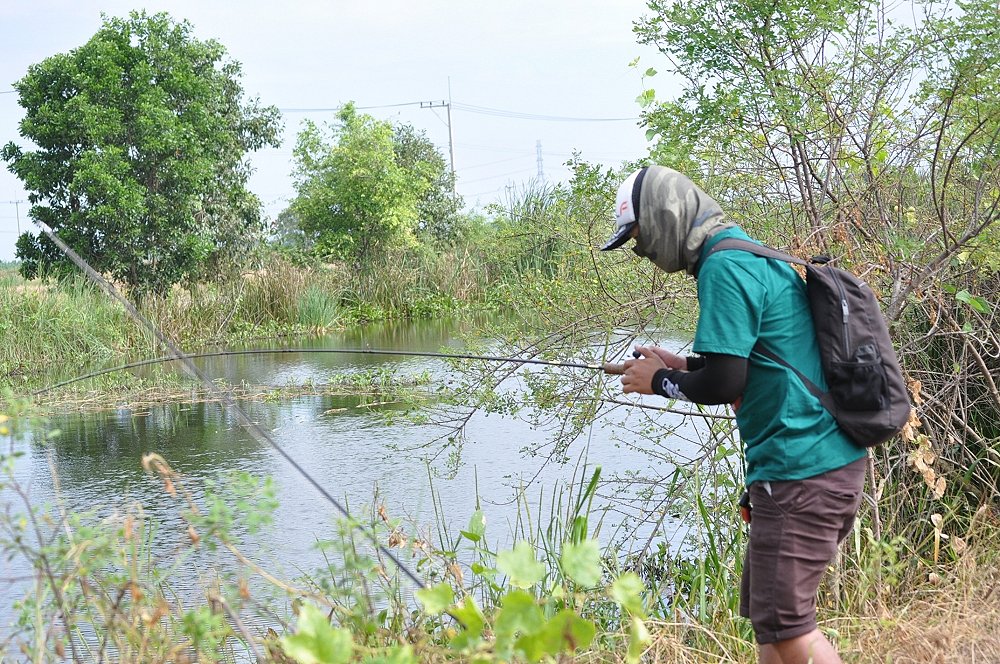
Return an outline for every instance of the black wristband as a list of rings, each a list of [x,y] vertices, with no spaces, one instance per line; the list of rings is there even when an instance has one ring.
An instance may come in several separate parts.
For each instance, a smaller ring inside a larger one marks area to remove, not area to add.
[[[663,368],[656,371],[652,380],[651,389],[654,394],[668,398],[679,398],[676,393],[672,394],[665,389],[665,384],[668,382],[672,384],[678,389],[681,381],[688,372],[666,368]]]

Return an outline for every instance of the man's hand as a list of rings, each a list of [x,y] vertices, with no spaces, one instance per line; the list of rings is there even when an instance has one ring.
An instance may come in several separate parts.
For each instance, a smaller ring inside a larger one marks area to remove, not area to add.
[[[655,355],[662,360],[666,368],[678,370],[687,370],[687,358],[675,354],[667,350],[654,346],[636,346],[634,351],[643,356]]]
[[[653,347],[637,346],[635,350],[643,356],[639,359],[628,360],[624,362],[624,373],[621,379],[624,393],[635,393],[649,395],[653,394],[652,387],[653,377],[658,370],[665,368],[679,368],[666,363],[669,362],[678,362],[685,366],[687,361],[668,351]]]

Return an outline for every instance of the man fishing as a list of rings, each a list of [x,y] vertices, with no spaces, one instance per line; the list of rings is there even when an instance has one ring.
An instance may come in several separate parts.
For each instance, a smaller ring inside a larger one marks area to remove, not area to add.
[[[633,251],[668,273],[684,270],[696,279],[700,310],[693,345],[694,356],[685,358],[658,347],[636,346],[637,359],[625,361],[622,382],[624,393],[654,394],[701,404],[733,404],[746,458],[746,482],[752,507],[752,520],[741,585],[740,615],[751,619],[761,664],[826,664],[842,662],[837,651],[816,626],[816,596],[822,574],[834,557],[840,541],[851,531],[860,502],[864,480],[866,450],[850,441],[833,418],[791,370],[754,351],[757,344],[790,361],[813,382],[825,386],[819,353],[803,280],[788,264],[742,251],[719,251],[707,257],[712,245],[725,238],[750,239],[745,232],[726,218],[719,205],[683,174],[659,165],[634,171],[618,189],[615,232],[601,250],[614,250],[634,238]]]

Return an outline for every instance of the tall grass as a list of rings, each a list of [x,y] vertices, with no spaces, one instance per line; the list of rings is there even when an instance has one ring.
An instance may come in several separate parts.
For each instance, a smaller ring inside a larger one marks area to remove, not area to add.
[[[80,279],[69,280],[58,284],[48,285],[25,281],[8,273],[0,284],[0,380],[14,386],[26,384],[40,376],[70,369],[77,369],[121,357],[130,351],[149,352],[152,346],[151,339],[130,320],[122,307]]]
[[[167,294],[146,296],[136,306],[169,337],[189,349],[269,337],[322,333],[362,321],[434,317],[466,308],[484,306],[489,285],[480,256],[469,250],[433,251],[419,248],[385,256],[356,271],[341,264],[300,266],[272,253],[261,268],[214,282],[173,287]],[[47,376],[63,375],[102,363],[120,362],[161,353],[151,336],[130,319],[121,306],[81,277],[48,282],[22,280],[13,270],[0,271],[0,384],[31,389]]]

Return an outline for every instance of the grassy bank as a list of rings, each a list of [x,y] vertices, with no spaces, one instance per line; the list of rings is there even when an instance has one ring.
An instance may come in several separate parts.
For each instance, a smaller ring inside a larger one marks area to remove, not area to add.
[[[432,317],[493,309],[497,304],[488,299],[482,275],[470,266],[470,256],[403,253],[367,267],[362,273],[354,272],[342,265],[299,266],[273,253],[260,268],[227,280],[174,288],[165,296],[148,296],[136,303],[141,313],[187,350],[232,345],[258,339],[315,335],[365,322]],[[163,354],[152,335],[129,317],[123,307],[81,277],[53,281],[25,280],[9,269],[0,273],[0,385],[27,392],[60,378],[80,374],[89,369]]]

